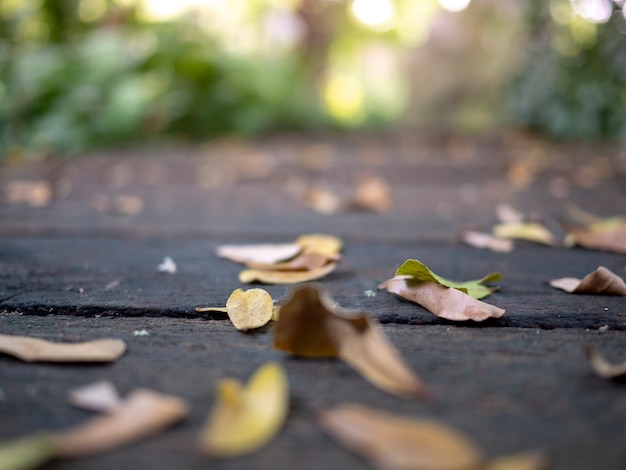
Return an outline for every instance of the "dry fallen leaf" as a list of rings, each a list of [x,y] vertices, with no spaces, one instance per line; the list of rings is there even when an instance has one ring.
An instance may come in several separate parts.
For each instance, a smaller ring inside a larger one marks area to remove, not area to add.
[[[306,196],[306,205],[316,212],[328,215],[337,213],[344,209],[344,202],[340,196],[327,187],[320,185],[316,185],[309,190]]]
[[[511,223],[504,223],[498,224],[493,227],[493,233],[497,238],[508,239],[518,239],[553,246],[557,245],[556,237],[543,225],[537,222],[513,222]]]
[[[264,446],[278,434],[287,416],[289,404],[289,395],[287,378],[281,366],[275,363],[266,363],[257,370],[245,386],[235,379],[225,379],[218,384],[216,401],[200,437],[200,445],[203,451],[214,457],[237,457],[251,453]]]
[[[421,382],[409,368],[397,350],[387,338],[377,322],[363,313],[350,313],[335,307],[314,286],[304,286],[293,292],[291,297],[281,308],[279,317],[274,329],[274,347],[300,356],[311,357],[339,357],[374,385],[390,393],[402,396],[412,397],[425,395],[425,389]]]
[[[343,404],[321,413],[319,421],[322,427],[334,438],[349,449],[368,458],[376,468],[388,470],[470,470],[483,468],[483,458],[473,444],[465,436],[450,428],[433,420],[421,420],[395,415],[354,404]]]
[[[188,413],[188,406],[184,401],[177,397],[160,394],[146,389],[139,389],[134,391],[119,405],[113,408],[107,415],[95,417],[83,424],[64,432],[53,434],[55,455],[61,457],[80,457],[104,452],[154,434],[172,425],[182,419]]]
[[[486,249],[496,252],[502,252],[507,253],[512,251],[514,247],[513,241],[509,239],[504,239],[498,238],[490,234],[473,231],[468,231],[463,233],[462,240],[466,243],[477,248]]]
[[[371,210],[379,212],[383,212],[389,209],[392,202],[390,184],[384,179],[379,177],[371,176],[361,180],[357,185],[355,189],[355,194],[352,203],[356,208]]]
[[[341,239],[333,235],[321,234],[316,233],[314,234],[308,234],[300,236],[294,242],[301,247],[303,253],[308,254],[313,253],[331,258],[337,256],[340,252],[343,246],[343,243]]]
[[[222,245],[217,247],[216,252],[217,256],[242,264],[252,263],[267,264],[274,264],[294,257],[302,250],[301,246],[296,243],[289,243],[287,244],[267,244],[245,245]]]
[[[496,272],[488,274],[481,279],[459,282],[449,280],[436,274],[425,265],[419,261],[414,259],[409,259],[402,264],[396,271],[396,276],[404,276],[415,281],[423,281],[436,283],[446,287],[451,287],[459,290],[477,299],[481,299],[491,294],[496,288],[489,287],[484,284],[494,282],[501,280],[501,274]]]
[[[564,244],[569,247],[576,245],[589,249],[610,251],[622,254],[626,254],[626,217],[617,216],[590,223],[583,227],[567,224],[563,224],[564,228],[567,233]]]
[[[609,362],[599,354],[590,346],[586,346],[585,351],[593,371],[600,377],[606,379],[621,379],[626,378],[626,361],[619,364],[614,364]]]
[[[114,409],[120,406],[123,402],[112,382],[104,380],[98,382],[92,383],[70,391],[68,394],[68,402],[74,406],[83,409],[99,412],[110,412]]]
[[[41,339],[22,336],[15,336],[0,334],[0,352],[11,355],[25,362],[114,362],[126,352],[126,343],[119,339],[102,339],[80,343],[56,343]]]
[[[258,328],[263,326],[271,320],[273,312],[273,302],[269,293],[262,289],[251,289],[245,292],[241,289],[236,289],[227,300],[226,307],[229,318],[237,329],[241,331]]]
[[[550,281],[551,286],[565,291],[569,293],[582,293],[593,294],[616,295],[626,295],[626,284],[623,279],[605,267],[599,266],[597,270],[585,276],[582,280],[577,278],[561,278]]]
[[[536,452],[500,457],[488,462],[476,447],[467,437],[446,425],[430,419],[419,419],[387,413],[356,404],[343,404],[321,412],[318,421],[322,428],[341,444],[370,461],[374,467],[385,470],[544,470],[548,467],[546,458],[541,454]]]
[[[397,276],[379,285],[378,289],[383,289],[419,304],[438,317],[455,321],[464,321],[468,320],[481,321],[491,318],[499,318],[504,314],[505,310],[478,300],[457,289],[447,287],[431,282],[416,281],[406,276]]]
[[[327,256],[316,253],[308,253],[302,252],[291,260],[280,263],[272,264],[250,263],[247,264],[249,268],[257,270],[284,271],[310,271],[322,268],[322,267],[332,261],[339,261],[341,255]]]
[[[248,269],[244,270],[239,273],[239,281],[245,283],[260,282],[266,284],[292,284],[311,281],[319,279],[331,273],[337,266],[337,262],[330,262],[320,268],[307,271],[278,271],[268,270]]]
[[[8,202],[14,204],[25,203],[33,207],[44,207],[48,205],[52,199],[53,193],[50,183],[43,181],[11,181],[7,183],[5,191],[5,196]]]

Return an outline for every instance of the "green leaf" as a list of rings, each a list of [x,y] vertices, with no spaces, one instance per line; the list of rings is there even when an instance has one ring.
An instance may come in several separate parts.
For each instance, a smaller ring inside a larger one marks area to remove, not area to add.
[[[491,294],[496,288],[487,287],[483,284],[499,281],[502,276],[499,272],[491,273],[481,279],[461,282],[452,281],[444,278],[432,272],[429,268],[419,261],[414,259],[409,259],[402,264],[396,271],[396,276],[409,276],[414,280],[422,282],[433,282],[448,287],[457,289],[477,299],[481,299]]]
[[[50,434],[42,433],[29,436],[4,444],[0,448],[0,470],[27,470],[37,468],[55,456],[56,450],[54,444],[54,440]]]

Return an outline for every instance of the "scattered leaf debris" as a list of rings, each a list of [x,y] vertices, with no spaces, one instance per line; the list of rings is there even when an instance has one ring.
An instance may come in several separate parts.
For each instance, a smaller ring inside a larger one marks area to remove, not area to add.
[[[331,301],[314,286],[306,285],[294,291],[288,301],[282,306],[278,320],[274,328],[274,346],[278,349],[286,351],[299,356],[321,358],[328,357],[338,357],[356,370],[368,381],[382,390],[402,397],[426,397],[426,392],[422,383],[406,364],[399,352],[388,339],[378,323],[365,313],[348,312],[332,305]]]
[[[224,379],[218,383],[215,403],[200,436],[200,448],[211,457],[226,458],[239,457],[256,451],[271,441],[279,432],[287,416],[289,405],[289,389],[286,375],[281,366],[273,361],[260,366],[244,387],[237,379]]]
[[[577,278],[569,277],[557,279],[550,281],[551,286],[569,293],[593,294],[614,295],[622,296],[626,294],[626,284],[623,279],[605,267],[601,266],[598,269],[587,275],[582,280]]]
[[[31,337],[0,334],[0,352],[11,355],[25,362],[113,362],[120,358],[126,350],[126,344],[123,340],[110,338],[78,343],[59,343]]]

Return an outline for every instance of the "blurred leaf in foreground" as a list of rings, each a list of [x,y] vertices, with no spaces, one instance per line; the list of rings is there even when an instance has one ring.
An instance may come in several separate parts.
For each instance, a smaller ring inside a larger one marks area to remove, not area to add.
[[[408,397],[424,396],[426,392],[422,383],[408,367],[399,352],[388,339],[377,322],[364,313],[347,312],[335,306],[313,286],[304,286],[293,292],[291,297],[281,308],[280,315],[274,330],[274,347],[303,357],[339,357],[356,370],[368,381],[379,388],[393,394]]]
[[[277,435],[287,416],[289,405],[289,394],[287,378],[281,366],[271,362],[263,365],[256,371],[245,387],[237,379],[224,379],[217,385],[217,398],[200,438],[200,447],[209,455],[222,458],[237,457],[251,453],[263,447]]]
[[[57,454],[52,435],[43,433],[22,438],[6,443],[0,447],[0,470],[27,470],[37,468],[53,458]]]
[[[602,294],[607,295],[626,295],[626,284],[623,279],[605,267],[599,266],[597,270],[585,276],[582,280],[577,278],[561,278],[550,281],[550,285],[555,288],[563,290],[569,293]]]
[[[536,453],[531,453],[499,458],[489,463],[469,439],[455,430],[434,420],[418,419],[396,415],[354,404],[343,404],[320,413],[319,422],[323,429],[344,446],[367,459],[377,468],[387,470],[542,470],[547,468],[546,458]]]
[[[618,364],[611,363],[598,353],[590,346],[586,346],[585,351],[593,371],[600,377],[606,379],[621,379],[626,378],[626,361]]]
[[[0,352],[11,355],[25,362],[113,362],[120,358],[126,350],[126,343],[120,339],[102,339],[79,343],[58,343],[36,338],[0,334]]]

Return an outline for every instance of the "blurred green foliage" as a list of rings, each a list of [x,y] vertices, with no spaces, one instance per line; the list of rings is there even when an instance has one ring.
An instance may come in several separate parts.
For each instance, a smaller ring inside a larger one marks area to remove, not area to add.
[[[626,20],[620,7],[610,6],[615,9],[608,22],[598,23],[590,22],[572,12],[569,0],[535,1],[529,3],[526,21],[528,28],[525,39],[529,48],[526,61],[522,64],[510,90],[510,114],[514,123],[554,137],[593,140],[604,139],[626,139]]]

